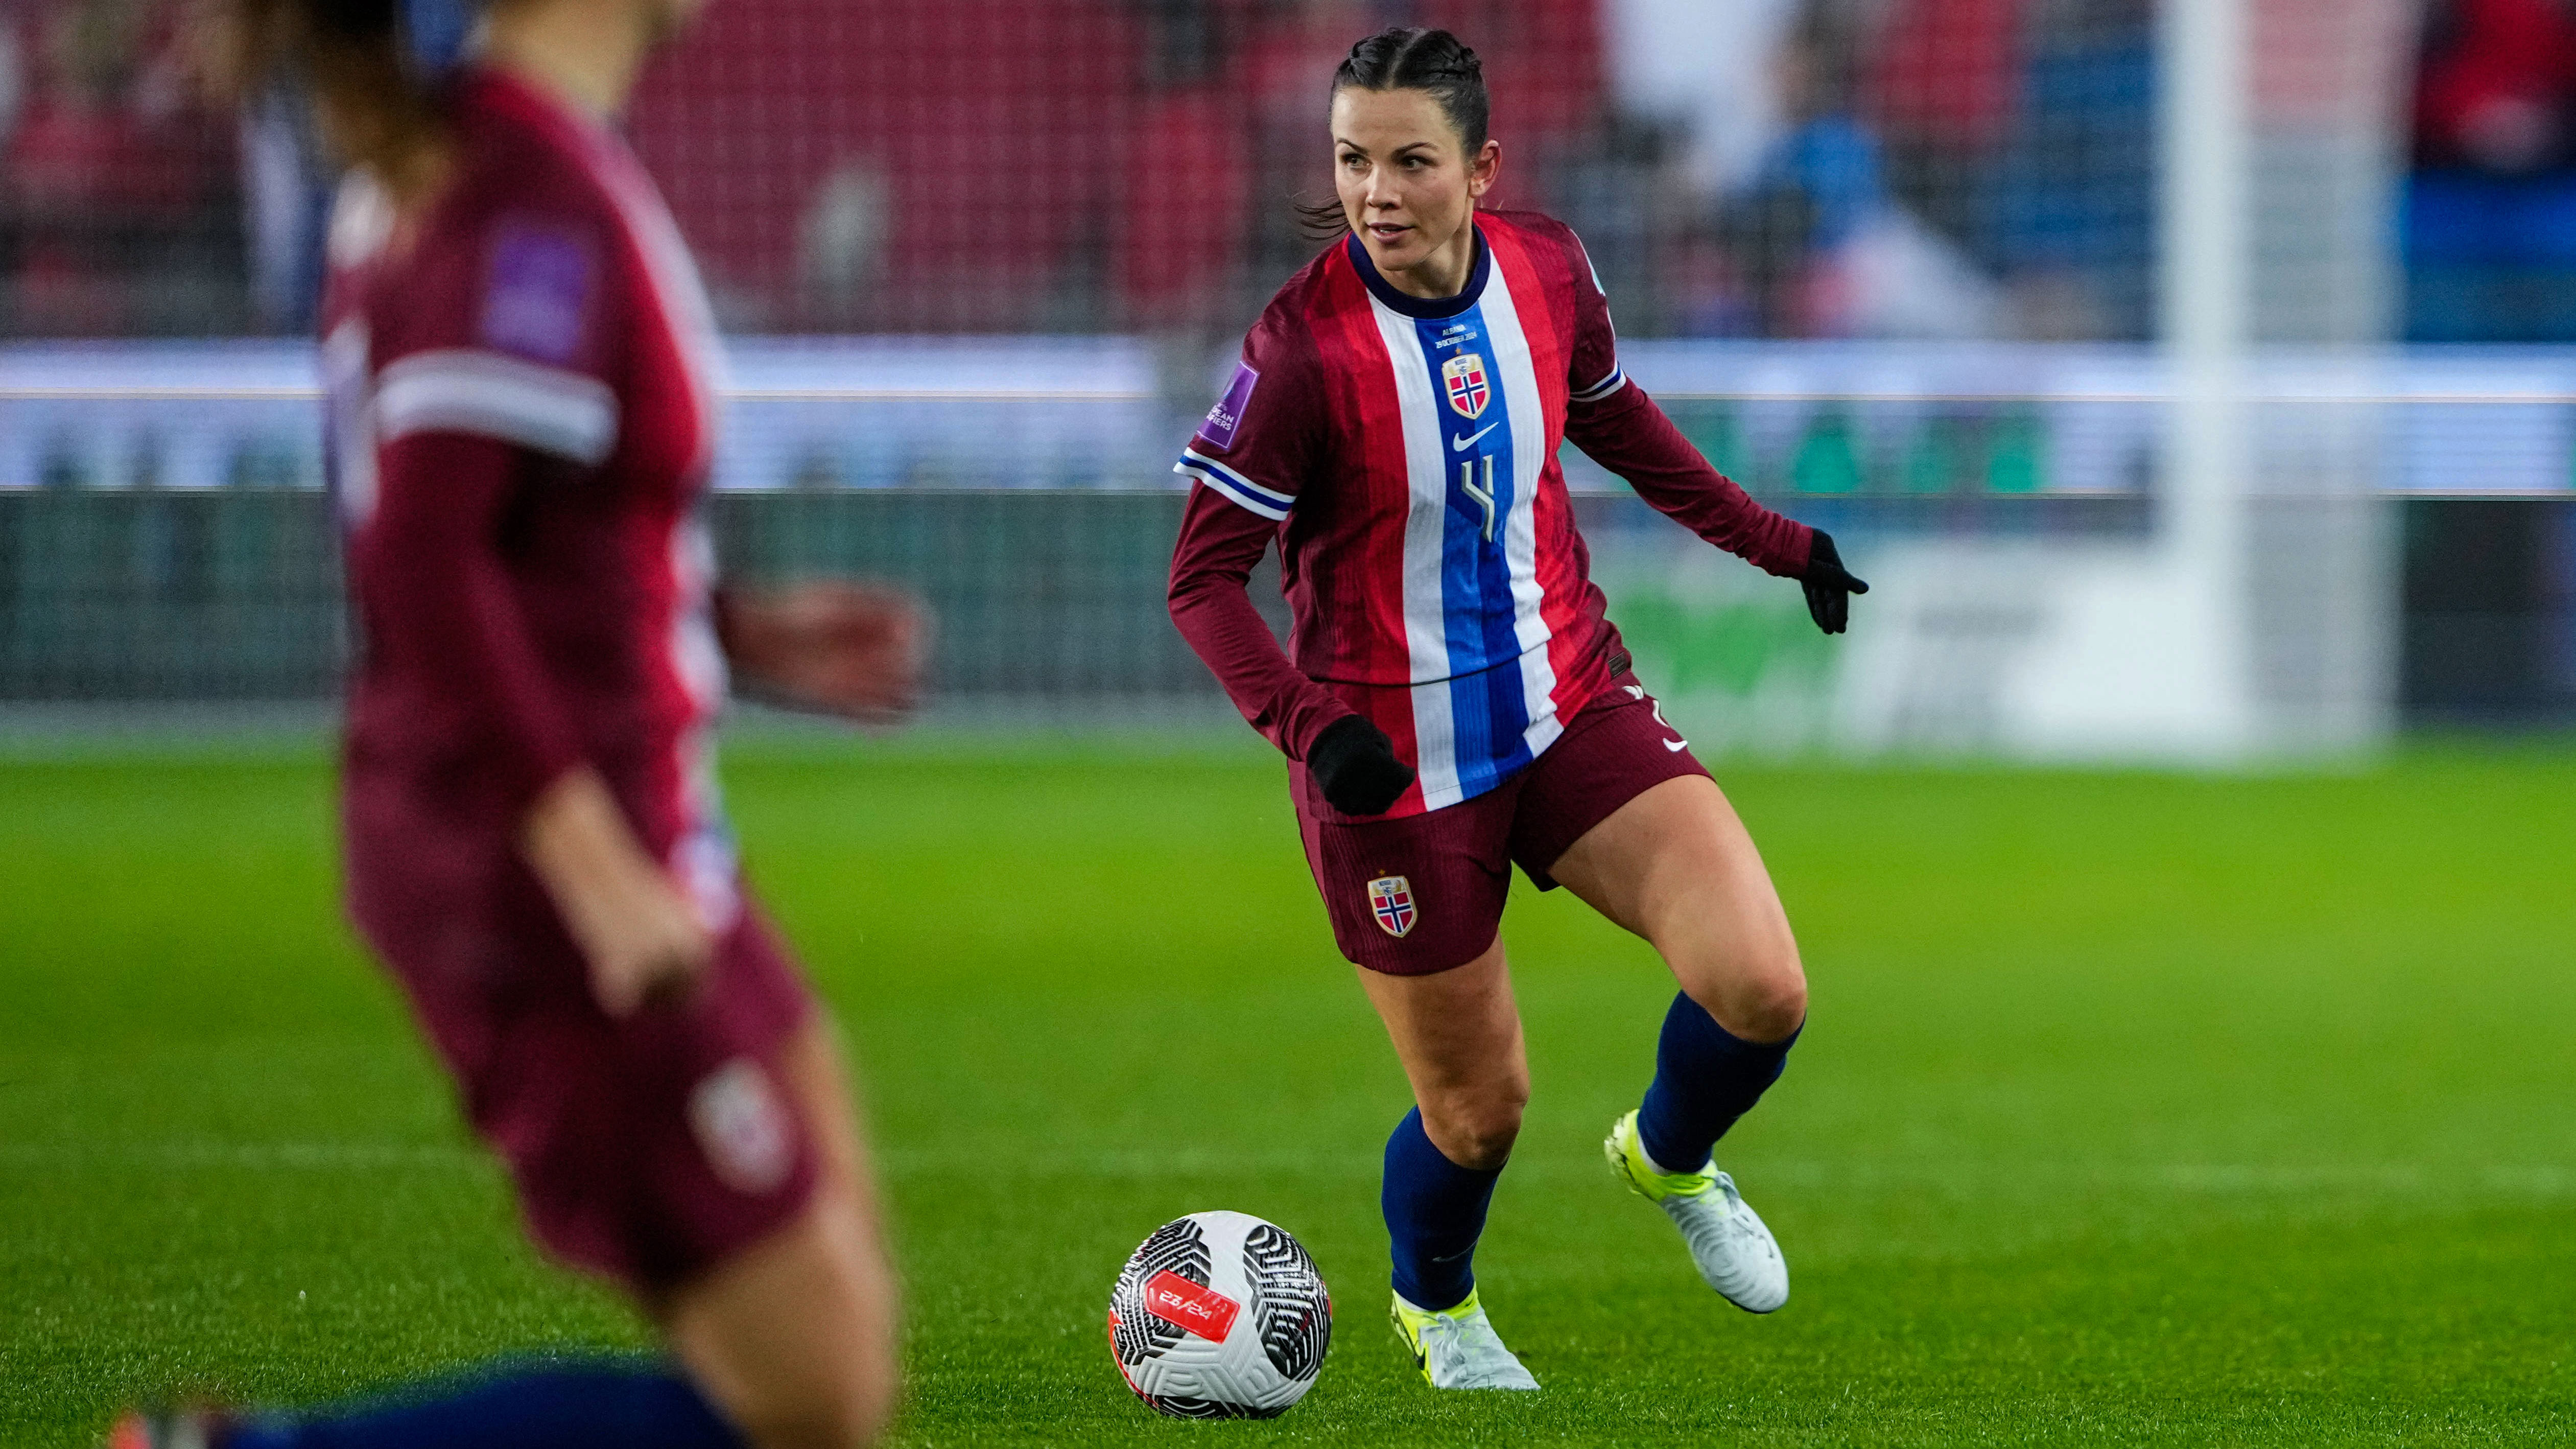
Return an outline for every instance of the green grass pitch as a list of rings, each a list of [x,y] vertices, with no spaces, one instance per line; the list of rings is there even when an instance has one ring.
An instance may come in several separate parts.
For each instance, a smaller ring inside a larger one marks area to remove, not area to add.
[[[1596,1143],[1641,1088],[1668,983],[1648,951],[1565,898],[1519,891],[1508,924],[1538,1090],[1479,1259],[1486,1302],[1547,1389],[1537,1396],[1433,1396],[1388,1332],[1376,1164],[1404,1086],[1304,877],[1276,763],[1254,748],[1172,755],[759,742],[735,750],[727,778],[752,870],[854,1038],[906,1273],[910,1396],[898,1443],[2478,1444],[2576,1439],[2576,752],[2419,749],[2366,773],[2301,779],[1750,767],[1720,772],[1780,879],[1813,979],[1813,1024],[1779,1089],[1720,1150],[1790,1254],[1796,1295],[1768,1320],[1731,1310],[1699,1286],[1668,1226],[1606,1177]],[[191,1390],[286,1402],[329,1398],[493,1353],[640,1343],[632,1317],[522,1246],[496,1169],[473,1148],[394,997],[353,947],[334,906],[328,767],[295,754],[60,757],[0,763],[0,1443],[81,1445],[120,1400]],[[1109,1280],[1143,1233],[1179,1212],[1222,1205],[1275,1218],[1310,1244],[1337,1296],[1338,1338],[1312,1397],[1275,1424],[1164,1424],[1129,1399],[1102,1342]]]

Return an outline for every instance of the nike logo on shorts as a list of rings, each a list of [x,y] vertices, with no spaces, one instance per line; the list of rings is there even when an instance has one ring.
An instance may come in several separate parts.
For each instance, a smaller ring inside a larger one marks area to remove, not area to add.
[[[1686,738],[1676,738],[1662,742],[1668,751],[1677,753],[1689,746]],[[1659,726],[1669,730],[1671,726],[1662,715],[1659,701],[1652,705],[1654,719]],[[1646,700],[1646,693],[1640,686],[1622,686],[1635,699],[1641,701]]]

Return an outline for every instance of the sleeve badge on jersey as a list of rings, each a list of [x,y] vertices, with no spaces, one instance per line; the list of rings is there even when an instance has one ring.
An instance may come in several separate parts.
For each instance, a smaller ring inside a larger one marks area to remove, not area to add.
[[[1479,416],[1491,400],[1492,392],[1482,356],[1475,353],[1463,353],[1443,363],[1442,374],[1448,399],[1453,409],[1465,419],[1472,420]]]
[[[1247,364],[1238,362],[1226,391],[1209,411],[1197,435],[1220,452],[1233,447],[1241,422],[1259,378],[1259,373]]]
[[[594,266],[591,248],[580,238],[560,230],[521,224],[505,224],[495,232],[489,255],[487,285],[479,321],[482,340],[496,350],[555,366],[569,363],[580,346],[592,290]]]
[[[1401,938],[1408,934],[1418,920],[1418,914],[1408,878],[1400,874],[1372,879],[1367,885],[1372,912],[1377,923],[1392,937]]]

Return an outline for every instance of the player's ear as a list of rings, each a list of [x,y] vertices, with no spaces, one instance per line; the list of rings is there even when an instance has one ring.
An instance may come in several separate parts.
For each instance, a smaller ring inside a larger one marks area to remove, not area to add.
[[[1502,153],[1500,142],[1489,137],[1478,152],[1468,160],[1468,185],[1471,199],[1480,200],[1492,187],[1499,173]]]

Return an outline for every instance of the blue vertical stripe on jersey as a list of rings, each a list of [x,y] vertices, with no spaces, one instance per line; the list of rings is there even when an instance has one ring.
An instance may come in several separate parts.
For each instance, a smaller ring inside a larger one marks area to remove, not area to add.
[[[1518,670],[1496,668],[1519,658],[1516,607],[1501,530],[1516,500],[1511,422],[1497,358],[1480,303],[1448,318],[1413,318],[1414,330],[1429,372],[1445,445],[1442,461],[1446,473],[1442,589],[1459,782],[1469,797],[1479,793],[1531,760],[1525,737],[1530,722]],[[1482,360],[1489,401],[1471,418],[1452,401],[1442,370],[1447,361],[1471,353]],[[1490,480],[1495,537],[1486,539],[1486,506],[1466,490],[1470,481],[1484,488]]]

